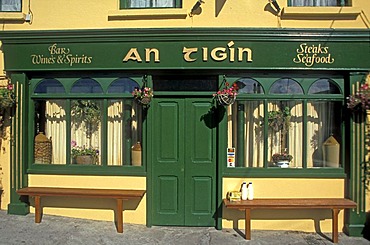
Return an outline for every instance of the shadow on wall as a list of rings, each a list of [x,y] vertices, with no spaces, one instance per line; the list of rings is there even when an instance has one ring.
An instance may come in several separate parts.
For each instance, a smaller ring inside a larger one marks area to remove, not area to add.
[[[364,238],[370,241],[370,211],[368,211],[366,215],[366,219],[363,231],[362,232]]]

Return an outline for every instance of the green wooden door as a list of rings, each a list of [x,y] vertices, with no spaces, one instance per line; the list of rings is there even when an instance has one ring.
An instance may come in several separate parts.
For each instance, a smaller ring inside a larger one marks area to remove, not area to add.
[[[209,99],[195,98],[165,98],[157,99],[150,108],[153,112],[152,137],[153,141],[152,170],[152,203],[153,207],[152,216],[153,225],[199,226],[215,226],[216,196],[216,129],[209,125],[213,125],[210,111],[212,104]]]

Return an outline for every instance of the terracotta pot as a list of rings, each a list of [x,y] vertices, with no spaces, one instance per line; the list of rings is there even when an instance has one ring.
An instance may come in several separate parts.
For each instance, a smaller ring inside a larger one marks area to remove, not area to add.
[[[76,164],[95,164],[95,160],[94,156],[88,155],[81,155],[83,156],[78,156],[75,158],[76,162]]]

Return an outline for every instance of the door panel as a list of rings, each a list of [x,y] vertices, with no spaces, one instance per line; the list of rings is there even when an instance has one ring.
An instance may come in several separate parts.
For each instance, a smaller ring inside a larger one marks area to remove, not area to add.
[[[184,122],[182,113],[184,105],[184,101],[179,101],[167,99],[155,103],[151,109],[155,109],[153,124],[153,168],[153,204],[153,224],[158,225],[164,224],[171,225],[183,225],[184,221],[184,189],[183,149],[184,145],[183,141],[184,133],[182,129]]]
[[[162,99],[157,99],[151,108],[154,116],[152,133],[153,133],[152,179],[153,197],[153,225],[215,226],[215,202],[216,184],[215,180],[216,172],[216,161],[215,156],[216,142],[215,137],[216,135],[215,128],[208,127],[204,120],[204,118],[210,110],[212,106],[211,102],[207,99],[181,98],[171,99],[166,98]]]

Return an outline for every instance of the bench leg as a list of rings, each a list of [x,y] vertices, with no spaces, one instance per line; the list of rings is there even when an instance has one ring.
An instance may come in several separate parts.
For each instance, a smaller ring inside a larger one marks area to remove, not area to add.
[[[40,223],[41,221],[41,212],[42,214],[41,205],[41,199],[40,201],[41,197],[39,196],[35,196],[35,223]]]
[[[245,209],[245,239],[247,240],[251,240],[251,209]]]
[[[332,209],[332,239],[333,243],[338,243],[338,215],[340,211],[339,209]]]
[[[116,221],[117,223],[117,232],[119,233],[123,233],[123,200],[121,199],[117,199]]]

